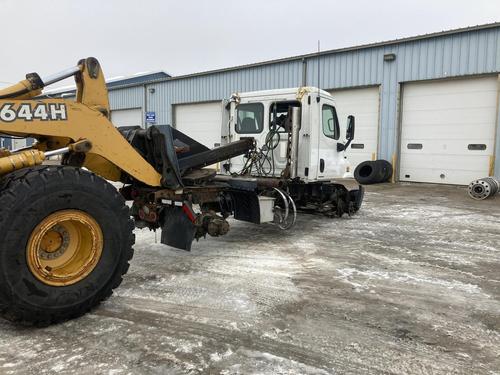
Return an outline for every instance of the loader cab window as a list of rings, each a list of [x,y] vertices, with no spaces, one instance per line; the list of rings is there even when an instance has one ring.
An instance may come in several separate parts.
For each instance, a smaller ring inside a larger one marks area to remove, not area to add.
[[[269,129],[271,130],[275,129],[279,133],[285,133],[291,131],[291,109],[294,107],[300,107],[300,101],[284,101],[282,102],[276,102],[272,103],[270,107],[269,124]]]
[[[237,122],[235,128],[235,132],[242,134],[252,134],[261,133],[263,129],[264,115],[264,105],[261,103],[247,103],[238,105],[237,110]]]
[[[330,105],[324,104],[322,107],[322,126],[324,135],[330,138],[337,140],[340,138],[340,129],[338,120],[335,108]]]

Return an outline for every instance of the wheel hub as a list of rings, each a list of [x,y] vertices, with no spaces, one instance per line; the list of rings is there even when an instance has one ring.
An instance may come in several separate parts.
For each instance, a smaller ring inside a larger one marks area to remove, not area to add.
[[[27,251],[27,263],[33,275],[45,284],[53,286],[64,286],[74,284],[88,276],[96,266],[102,254],[103,242],[103,235],[99,224],[89,215],[83,211],[73,210],[65,210],[51,214],[39,223],[33,231],[28,242]]]
[[[39,251],[39,256],[43,259],[48,260],[57,258],[64,254],[64,253],[68,248],[69,242],[70,240],[69,233],[62,225],[56,225],[44,235],[41,241]]]

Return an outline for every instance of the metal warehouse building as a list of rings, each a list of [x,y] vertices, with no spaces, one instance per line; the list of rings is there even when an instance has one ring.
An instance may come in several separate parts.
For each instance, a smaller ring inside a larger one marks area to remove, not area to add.
[[[490,175],[500,176],[499,86],[500,78],[500,23],[495,23],[378,43],[334,50],[183,76],[144,77],[137,81],[121,81],[109,87],[113,121],[117,126],[132,125],[147,126],[147,121],[158,124],[170,124],[210,147],[220,142],[223,106],[221,100],[228,98],[232,93],[279,88],[306,86],[318,86],[332,93],[336,101],[338,116],[344,127],[347,115],[356,115],[356,138],[349,153],[354,164],[377,157],[395,162],[398,180],[403,181],[460,184],[467,184],[473,179]]]

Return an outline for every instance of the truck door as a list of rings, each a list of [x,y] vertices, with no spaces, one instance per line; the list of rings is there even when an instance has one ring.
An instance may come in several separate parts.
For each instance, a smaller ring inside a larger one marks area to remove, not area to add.
[[[319,103],[319,114],[318,118],[319,122],[318,126],[320,130],[319,132],[318,151],[318,167],[317,175],[319,180],[326,180],[334,178],[342,177],[345,170],[344,163],[341,162],[342,154],[337,151],[337,143],[339,142],[340,134],[340,129],[336,111],[333,101],[323,97]]]

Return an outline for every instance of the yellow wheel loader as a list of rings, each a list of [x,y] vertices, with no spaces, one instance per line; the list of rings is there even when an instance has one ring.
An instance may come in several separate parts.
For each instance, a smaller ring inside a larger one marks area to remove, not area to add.
[[[286,230],[295,223],[297,206],[334,216],[358,211],[363,198],[363,188],[349,191],[342,185],[331,182],[305,183],[289,172],[295,163],[290,157],[279,176],[219,175],[207,166],[241,157],[252,160],[258,155],[255,138],[245,136],[214,149],[209,149],[186,135],[169,126],[115,128],[111,122],[107,90],[102,70],[95,57],[80,60],[75,67],[49,77],[41,77],[35,73],[28,74],[20,83],[0,91],[0,137],[31,137],[37,140],[32,146],[16,150],[0,150],[0,315],[9,320],[28,324],[45,325],[80,316],[109,296],[122,280],[133,254],[134,228],[162,229],[161,242],[180,249],[190,250],[192,241],[208,235],[219,236],[229,232],[228,216],[254,223],[273,223]],[[53,99],[40,96],[44,87],[72,76],[76,78],[77,94],[75,100]],[[289,139],[289,156],[296,145],[297,127],[284,127]],[[46,159],[57,155],[61,157],[60,165],[45,164]],[[124,183],[119,191],[109,181]],[[296,109],[288,114],[291,125]],[[354,123],[349,130],[354,133]],[[132,201],[130,208],[125,201]]]

